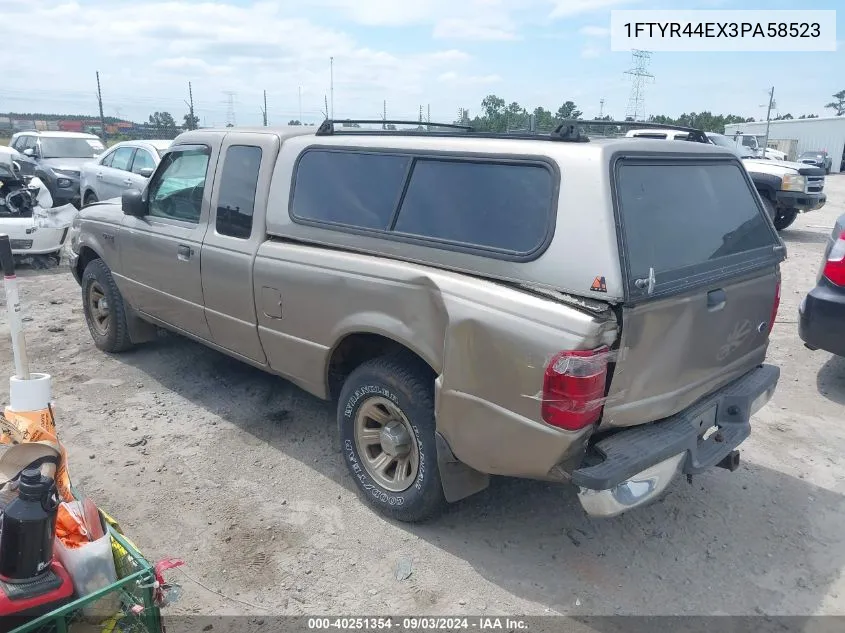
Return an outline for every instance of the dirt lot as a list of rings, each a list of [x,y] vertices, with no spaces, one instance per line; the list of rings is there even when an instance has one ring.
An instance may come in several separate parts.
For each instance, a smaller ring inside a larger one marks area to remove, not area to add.
[[[452,507],[443,518],[421,527],[387,522],[360,502],[338,452],[333,408],[288,384],[186,340],[170,337],[118,357],[97,352],[84,324],[78,287],[66,269],[22,271],[26,325],[33,369],[52,373],[61,434],[71,454],[71,473],[78,485],[114,515],[150,558],[176,556],[186,559],[185,573],[170,573],[184,588],[183,596],[167,613],[242,614],[614,614],[845,614],[845,500],[845,360],[805,349],[797,337],[797,306],[813,283],[825,240],[837,215],[845,211],[845,175],[828,178],[829,203],[823,210],[802,216],[783,235],[790,253],[783,269],[783,299],[768,358],[784,372],[775,399],[757,416],[752,436],[743,446],[743,465],[734,475],[721,470],[675,484],[664,501],[608,521],[586,519],[571,488],[521,480],[497,480],[486,492]],[[0,358],[11,373],[7,327],[0,327]],[[398,564],[411,563],[411,577],[399,581],[395,572]]]

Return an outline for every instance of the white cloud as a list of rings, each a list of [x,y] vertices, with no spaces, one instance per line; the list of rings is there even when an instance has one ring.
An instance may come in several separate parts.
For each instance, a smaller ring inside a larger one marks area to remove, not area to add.
[[[318,121],[329,86],[329,57],[334,56],[335,113],[339,116],[362,116],[381,111],[382,99],[390,99],[396,111],[416,109],[428,83],[447,70],[460,70],[472,57],[457,48],[430,49],[402,53],[365,46],[348,33],[287,13],[275,3],[234,4],[211,2],[138,0],[130,12],[116,12],[107,0],[89,0],[85,3],[62,0],[1,0],[0,39],[10,51],[26,51],[4,71],[4,85],[16,89],[14,102],[4,93],[4,110],[96,113],[94,71],[100,71],[106,114],[142,119],[152,110],[170,110],[178,120],[184,110],[188,81],[192,81],[195,105],[202,121],[219,124],[224,120],[226,107],[224,91],[234,91],[239,114],[237,122],[255,122],[260,115],[261,91],[267,89],[271,120],[298,118],[298,87],[302,86],[304,118]],[[39,23],[39,40],[50,45],[32,46],[31,36],[19,24]],[[32,86],[30,68],[39,68],[40,89]],[[383,6],[390,12],[396,3],[385,2]],[[370,8],[382,5],[364,2]]]
[[[462,19],[454,18],[442,20],[436,23],[433,32],[433,37],[440,39],[448,39],[502,41],[518,39],[511,25],[498,26],[481,23],[472,19]]]
[[[580,56],[585,59],[592,59],[597,58],[601,56],[601,51],[598,47],[591,45],[586,45],[581,51]]]
[[[554,7],[551,13],[550,17],[555,18],[569,17],[582,14],[596,13],[602,11],[608,10],[626,4],[630,4],[637,0],[554,0]]]
[[[439,82],[444,83],[466,85],[490,85],[503,81],[502,77],[498,74],[476,75],[462,75],[453,71],[449,71],[441,74],[438,78]]]
[[[590,37],[607,37],[610,33],[610,29],[606,27],[589,25],[581,28],[579,31],[580,34]]]

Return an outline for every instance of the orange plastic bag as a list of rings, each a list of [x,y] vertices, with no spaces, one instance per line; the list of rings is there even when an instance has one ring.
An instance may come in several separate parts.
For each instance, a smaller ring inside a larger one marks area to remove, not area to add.
[[[74,497],[71,488],[69,474],[67,468],[67,454],[65,448],[58,440],[54,417],[50,408],[37,411],[19,412],[12,411],[7,406],[4,417],[0,417],[0,444],[10,445],[25,442],[39,442],[51,445],[59,454],[59,462],[54,476],[59,494],[63,501],[73,501]]]

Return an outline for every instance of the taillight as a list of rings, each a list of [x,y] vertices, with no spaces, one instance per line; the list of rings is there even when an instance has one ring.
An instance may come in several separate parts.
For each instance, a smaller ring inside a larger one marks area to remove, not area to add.
[[[569,430],[579,430],[594,423],[601,417],[604,401],[609,353],[607,346],[592,350],[562,351],[552,358],[545,371],[542,398],[542,416],[545,422],[553,426]]]
[[[768,329],[768,333],[771,333],[774,326],[779,308],[781,297],[781,282],[779,278],[776,285],[775,297],[772,308]]]
[[[823,270],[823,276],[836,285],[841,286],[845,286],[845,231],[843,231],[833,246],[829,254]]]

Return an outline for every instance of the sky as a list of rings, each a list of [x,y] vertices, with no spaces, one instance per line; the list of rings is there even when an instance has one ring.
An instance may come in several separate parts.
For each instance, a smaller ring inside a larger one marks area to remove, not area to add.
[[[461,107],[478,114],[483,97],[491,93],[532,109],[538,105],[554,111],[566,100],[573,100],[588,118],[598,114],[604,99],[604,114],[624,118],[632,82],[624,73],[632,64],[630,52],[611,52],[609,33],[611,9],[837,9],[837,52],[765,53],[653,53],[649,69],[655,78],[645,85],[645,112],[671,115],[700,110],[765,118],[768,90],[774,85],[778,113],[832,115],[824,106],[845,84],[845,7],[837,0],[823,0],[747,2],[726,0],[409,0],[196,1],[192,0],[0,0],[0,38],[4,48],[0,81],[0,112],[39,112],[97,115],[96,75],[99,71],[105,115],[144,121],[153,111],[168,111],[181,123],[191,81],[195,109],[202,125],[225,125],[231,109],[237,125],[261,124],[265,89],[270,123],[283,124],[294,118],[319,123],[331,94],[330,57],[334,57],[334,118],[381,118],[385,100],[389,119],[417,119],[421,105],[432,121],[453,121]]]

